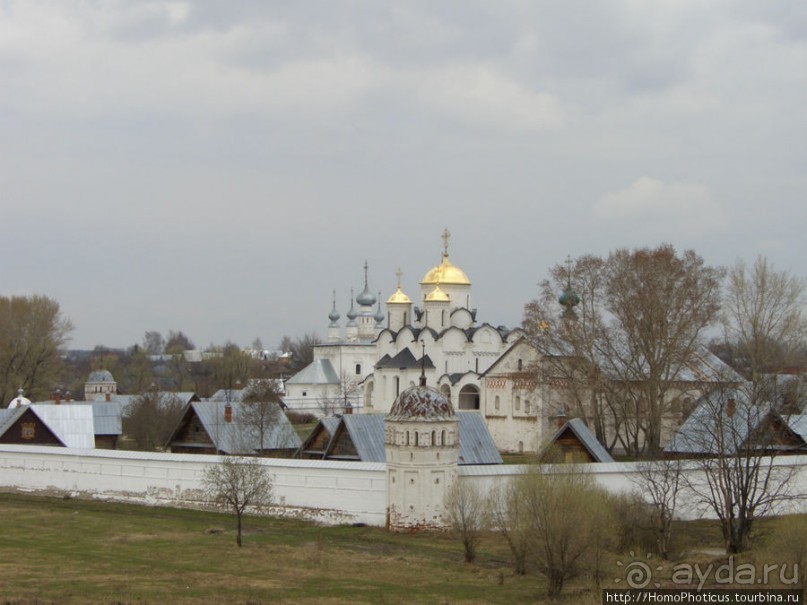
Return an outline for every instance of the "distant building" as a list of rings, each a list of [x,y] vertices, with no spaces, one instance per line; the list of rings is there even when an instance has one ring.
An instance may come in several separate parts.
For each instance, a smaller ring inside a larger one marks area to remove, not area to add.
[[[91,372],[85,384],[85,392],[84,397],[85,401],[100,401],[104,400],[109,401],[111,397],[117,393],[117,383],[109,370],[97,370]]]

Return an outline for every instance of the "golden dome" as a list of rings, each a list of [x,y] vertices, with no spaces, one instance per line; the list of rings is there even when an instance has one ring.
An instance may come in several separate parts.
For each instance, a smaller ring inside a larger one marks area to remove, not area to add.
[[[424,277],[421,282],[422,285],[438,284],[459,285],[470,285],[470,281],[464,271],[449,262],[447,254],[444,254],[443,260],[440,265],[431,269]]]
[[[410,299],[406,294],[401,291],[400,287],[398,287],[397,291],[387,300],[387,304],[411,304],[412,301]]]
[[[425,300],[428,302],[450,302],[449,295],[442,291],[438,283],[434,288],[427,296]]]
[[[426,274],[421,282],[421,285],[428,285],[432,284],[437,285],[441,284],[456,285],[470,285],[470,281],[464,271],[451,264],[448,258],[448,242],[451,235],[446,227],[442,235],[444,243],[443,258],[441,264],[433,268]]]
[[[397,278],[397,291],[387,300],[387,304],[410,304],[412,302],[406,294],[402,292],[401,287],[401,281],[402,273],[399,268],[396,274]]]

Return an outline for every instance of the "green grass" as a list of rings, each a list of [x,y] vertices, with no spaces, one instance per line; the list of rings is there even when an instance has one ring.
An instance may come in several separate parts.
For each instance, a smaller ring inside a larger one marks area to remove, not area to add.
[[[460,603],[539,602],[545,586],[538,576],[516,577],[509,572],[506,553],[493,540],[474,565],[463,564],[460,544],[443,534],[394,535],[375,527],[323,527],[285,519],[247,517],[243,549],[235,546],[233,517],[218,513],[16,495],[0,494],[0,603],[19,605],[106,603],[148,604],[175,603],[251,604],[290,603]]]
[[[484,537],[476,563],[464,564],[460,541],[442,533],[393,534],[379,528],[343,526],[325,527],[294,520],[263,517],[245,517],[244,548],[235,546],[235,517],[221,513],[0,493],[0,605],[95,604],[219,604],[223,605],[373,603],[396,604],[423,603],[545,603],[546,581],[539,575],[515,576],[511,571],[509,553],[501,537],[492,534]],[[722,545],[719,529],[714,522],[700,521],[676,524],[680,540],[698,561],[717,560],[702,551]],[[564,604],[599,604],[599,594],[588,592],[585,578],[564,587]],[[604,569],[617,571],[616,560],[628,561],[625,555],[611,554]]]

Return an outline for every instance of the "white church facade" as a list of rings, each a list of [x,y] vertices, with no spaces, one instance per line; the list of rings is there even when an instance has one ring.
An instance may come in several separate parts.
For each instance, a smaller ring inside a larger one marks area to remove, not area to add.
[[[325,414],[341,411],[348,406],[352,412],[389,412],[393,402],[407,388],[417,385],[422,370],[431,384],[451,401],[457,412],[476,410],[483,414],[500,451],[534,451],[545,436],[540,398],[534,396],[516,409],[505,392],[487,393],[485,374],[517,343],[524,343],[525,333],[519,328],[511,329],[477,321],[477,311],[472,305],[472,284],[466,273],[450,262],[448,247],[449,234],[445,230],[441,263],[426,272],[420,283],[416,303],[401,289],[401,274],[399,270],[397,290],[386,300],[386,312],[382,311],[380,298],[370,292],[366,263],[364,290],[352,300],[345,325],[340,325],[335,301],[330,316],[327,342],[314,347],[314,361],[286,382],[284,402],[292,409],[304,409]]]

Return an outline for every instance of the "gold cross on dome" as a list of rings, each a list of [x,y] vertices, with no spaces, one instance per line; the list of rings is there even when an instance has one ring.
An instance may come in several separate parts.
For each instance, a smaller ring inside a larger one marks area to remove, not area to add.
[[[443,236],[441,236],[444,242],[444,251],[443,255],[448,258],[448,250],[449,240],[451,235],[446,226],[442,235]]]
[[[403,274],[401,270],[400,271],[400,267],[396,273],[397,279],[397,285],[398,289],[400,289],[401,283],[401,278]]]

